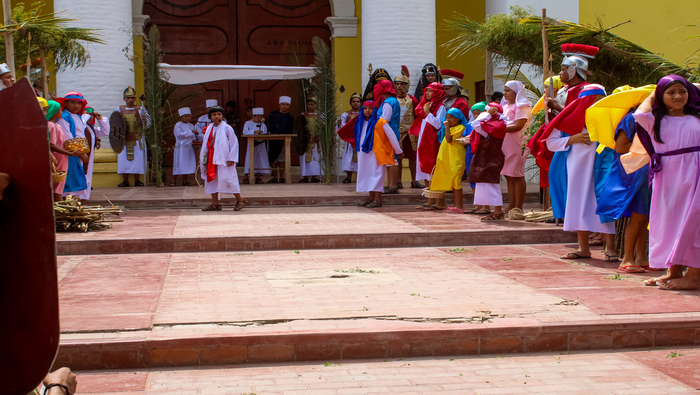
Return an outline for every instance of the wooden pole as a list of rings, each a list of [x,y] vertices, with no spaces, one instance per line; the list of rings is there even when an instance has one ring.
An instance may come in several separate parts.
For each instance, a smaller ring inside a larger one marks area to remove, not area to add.
[[[493,83],[493,70],[494,72],[493,63],[493,55],[491,51],[487,49],[486,54],[486,59],[485,82],[485,98],[487,102],[491,102],[491,96],[494,92]]]
[[[545,82],[550,76],[552,71],[549,66],[549,58],[550,56],[548,48],[548,42],[546,26],[546,8],[542,8],[542,31],[543,53],[543,87]],[[543,188],[543,194],[542,198],[543,206],[543,210],[546,211],[551,207],[549,188]],[[548,98],[545,98],[545,112],[549,111],[546,104]],[[542,177],[542,173],[540,171],[540,177]],[[553,85],[550,89],[554,89]],[[548,116],[547,119],[548,122]]]
[[[12,75],[16,78],[13,40],[11,31],[5,34],[6,60],[7,64],[11,71]],[[7,25],[11,24],[12,18],[12,11],[11,4],[10,0],[3,0],[3,6],[4,24]]]
[[[42,88],[43,96],[46,100],[50,100],[49,94],[49,90],[47,78],[47,67],[46,54],[44,49],[40,46],[40,54],[41,68],[42,68],[41,72]]]

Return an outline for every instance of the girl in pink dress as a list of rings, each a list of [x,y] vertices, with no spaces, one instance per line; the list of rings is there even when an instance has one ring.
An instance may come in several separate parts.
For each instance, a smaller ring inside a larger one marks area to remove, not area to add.
[[[639,126],[629,154],[623,155],[621,161],[626,171],[630,173],[649,163],[651,157],[649,177],[652,182],[652,191],[650,217],[650,268],[669,268],[665,276],[645,281],[645,285],[657,285],[663,289],[675,290],[700,289],[700,90],[680,76],[672,75],[660,79],[655,91],[646,99],[633,115]],[[689,269],[683,275],[684,265]]]
[[[509,200],[508,208],[504,211],[508,213],[514,209],[518,209],[522,213],[526,191],[525,162],[529,154],[529,150],[522,151],[523,141],[522,132],[532,120],[532,105],[527,96],[527,90],[522,82],[514,80],[506,82],[504,89],[504,96],[501,102],[505,115],[509,121],[506,128],[506,136],[503,141],[502,150],[505,156],[505,162],[501,174],[506,177]]]
[[[69,166],[68,161],[68,156],[77,156],[84,160],[88,160],[85,155],[77,152],[69,152],[64,149],[65,134],[61,127],[56,122],[62,116],[61,105],[57,102],[49,99],[46,117],[48,121],[48,126],[50,141],[50,149],[59,163],[55,167],[59,171],[67,171]],[[53,185],[54,201],[63,201],[62,195],[65,184],[65,179],[59,183]]]

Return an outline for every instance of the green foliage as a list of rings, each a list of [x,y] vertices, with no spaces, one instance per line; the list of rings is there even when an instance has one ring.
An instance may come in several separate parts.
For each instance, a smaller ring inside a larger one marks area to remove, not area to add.
[[[165,81],[166,76],[159,66],[162,60],[162,54],[160,44],[160,34],[157,26],[153,25],[150,30],[148,36],[144,38],[144,56],[143,60],[144,72],[144,108],[147,112],[146,119],[146,127],[144,131],[151,155],[151,162],[150,171],[151,175],[156,181],[156,186],[161,187],[164,183],[164,177],[163,164],[164,160],[163,141],[165,114],[168,98],[176,87],[172,85],[168,86]]]
[[[333,174],[336,152],[336,121],[338,117],[338,110],[336,96],[338,89],[335,80],[335,75],[330,48],[326,44],[320,37],[314,37],[312,41],[315,56],[313,65],[315,76],[311,83],[311,87],[317,101],[315,122],[309,122],[313,134],[318,137],[321,147],[321,166],[323,170],[323,183],[329,184]]]
[[[592,45],[601,48],[595,60],[591,62],[592,75],[589,82],[601,84],[610,90],[622,85],[640,86],[657,82],[659,78],[670,73],[683,75],[694,81],[698,79],[689,68],[680,66],[630,41],[609,32],[613,28],[605,28],[599,19],[597,26],[586,26],[566,21],[559,21],[547,18],[546,22],[549,51],[553,59],[552,64],[555,72],[562,61],[560,43],[574,43]],[[473,49],[491,50],[496,56],[496,60],[503,62],[507,68],[516,70],[527,63],[541,72],[543,55],[542,32],[542,18],[535,15],[532,8],[525,9],[513,5],[509,14],[499,14],[490,16],[483,25],[457,12],[454,18],[445,21],[445,29],[456,36],[442,45],[450,50],[452,57],[462,56]]]
[[[0,25],[0,33],[12,32],[13,36],[15,55],[15,65],[18,70],[26,61],[28,56],[32,59],[36,59],[39,55],[39,49],[42,48],[53,62],[57,71],[64,70],[68,68],[78,68],[83,67],[90,61],[90,55],[85,43],[106,44],[97,34],[95,29],[67,27],[65,25],[76,20],[60,16],[61,12],[57,13],[41,14],[43,2],[33,2],[27,10],[24,3],[19,3],[12,9],[12,18],[15,23],[7,25]],[[0,48],[0,56],[5,57],[4,39]]]

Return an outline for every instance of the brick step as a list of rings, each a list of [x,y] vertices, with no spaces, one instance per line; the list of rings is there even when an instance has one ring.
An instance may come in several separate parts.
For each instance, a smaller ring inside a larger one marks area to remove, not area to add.
[[[183,237],[179,236],[148,238],[109,238],[74,240],[57,240],[57,255],[68,255],[163,253],[213,252],[267,251],[282,250],[372,248],[421,247],[436,247],[460,245],[478,246],[483,245],[541,244],[546,243],[569,243],[576,242],[576,234],[571,232],[562,232],[561,227],[552,226],[523,230],[489,230],[479,229],[443,232],[427,231],[420,233],[390,232],[378,234],[369,233],[361,234],[323,234],[263,236]]]
[[[493,323],[475,324],[416,323],[367,319],[353,322],[363,324],[363,328],[342,330],[343,322],[338,320],[338,328],[329,329],[271,332],[261,328],[253,333],[242,333],[239,328],[223,324],[215,329],[189,329],[190,335],[183,334],[184,326],[169,331],[166,326],[154,331],[63,335],[54,366],[69,366],[75,370],[132,369],[257,363],[343,360],[473,355],[554,352],[565,353],[587,350],[602,350],[696,345],[700,319],[680,317],[636,317],[627,319],[532,323],[527,320],[502,320]]]

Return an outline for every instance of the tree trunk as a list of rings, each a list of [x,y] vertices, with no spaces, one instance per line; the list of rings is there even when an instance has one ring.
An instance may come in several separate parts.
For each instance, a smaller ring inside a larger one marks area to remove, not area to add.
[[[47,78],[47,69],[46,52],[44,48],[40,48],[40,57],[41,65],[42,69],[41,74],[43,97],[47,100],[49,100],[49,90]]]
[[[491,51],[487,49],[486,54],[486,59],[485,82],[485,91],[486,101],[489,102],[491,101],[491,96],[494,92],[493,83],[493,55]]]
[[[12,75],[16,78],[15,66],[14,53],[14,47],[13,42],[12,33],[6,33],[5,37],[6,55],[6,60],[7,64],[11,71]],[[12,16],[12,11],[11,4],[10,0],[3,0],[3,4],[4,24],[7,25],[11,24]]]

